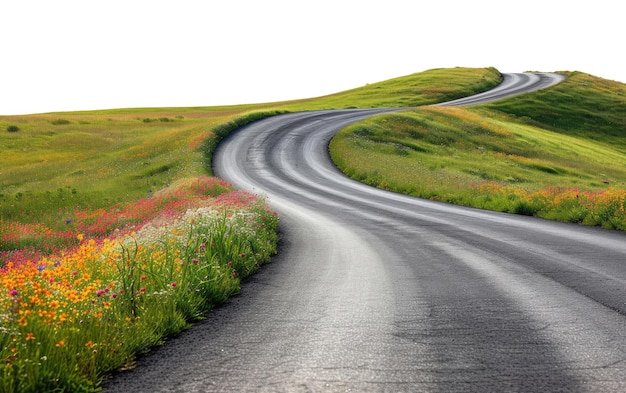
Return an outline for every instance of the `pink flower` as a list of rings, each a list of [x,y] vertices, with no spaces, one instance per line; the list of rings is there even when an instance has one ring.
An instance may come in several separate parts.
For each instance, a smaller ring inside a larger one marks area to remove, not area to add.
[[[172,282],[171,286],[174,287],[178,286],[177,285],[177,283],[176,282]]]
[[[10,291],[10,295],[12,296],[16,296],[18,293],[19,292],[15,289],[14,289]]]
[[[141,278],[142,281],[145,281],[146,280],[146,276],[144,275],[142,275]]]

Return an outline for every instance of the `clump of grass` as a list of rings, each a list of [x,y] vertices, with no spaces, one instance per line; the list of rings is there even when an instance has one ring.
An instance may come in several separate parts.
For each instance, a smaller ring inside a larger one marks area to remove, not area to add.
[[[20,131],[20,128],[16,125],[8,125],[6,129],[8,133],[9,132],[16,132]]]
[[[65,119],[55,119],[50,121],[50,123],[54,125],[64,125],[71,124],[71,122],[69,120]]]
[[[142,118],[141,121],[145,123],[158,122],[166,123],[175,121],[176,120],[169,117],[160,117],[158,118]],[[176,116],[176,119],[183,119],[183,117],[181,116]]]

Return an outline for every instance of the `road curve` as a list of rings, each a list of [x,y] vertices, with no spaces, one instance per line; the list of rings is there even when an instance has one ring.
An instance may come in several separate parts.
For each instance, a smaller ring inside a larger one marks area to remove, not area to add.
[[[565,75],[553,73],[504,73],[502,82],[493,89],[472,96],[437,104],[439,106],[460,106],[484,103],[504,98],[523,93],[530,92],[549,87],[558,83],[565,79]]]
[[[370,392],[567,392],[626,391],[626,236],[621,233],[448,205],[378,190],[345,178],[331,163],[327,149],[330,138],[345,125],[389,110],[370,109],[304,112],[277,116],[246,126],[220,144],[214,158],[215,173],[242,188],[267,196],[281,216],[282,244],[278,257],[246,282],[242,293],[208,315],[208,319],[138,361],[138,367],[107,382],[104,391],[135,392]]]

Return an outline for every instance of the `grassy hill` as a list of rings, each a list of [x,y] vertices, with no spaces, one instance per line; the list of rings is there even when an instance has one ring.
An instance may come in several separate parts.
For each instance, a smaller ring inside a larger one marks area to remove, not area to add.
[[[331,154],[338,167],[353,178],[384,189],[452,203],[613,228],[626,229],[623,211],[626,175],[626,85],[578,72],[571,72],[565,81],[551,88],[483,105],[462,108],[440,107],[422,107],[396,114],[381,116],[356,124],[341,132],[331,143]]]

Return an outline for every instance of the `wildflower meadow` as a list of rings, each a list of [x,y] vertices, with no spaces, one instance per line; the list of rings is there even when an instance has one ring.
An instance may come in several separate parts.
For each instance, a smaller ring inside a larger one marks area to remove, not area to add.
[[[74,212],[68,227],[57,231],[44,225],[25,226],[15,223],[2,223],[3,266],[0,271],[0,373],[0,392],[72,391],[88,392],[97,390],[103,378],[114,370],[132,366],[134,356],[160,343],[168,336],[179,332],[240,289],[240,279],[254,272],[276,252],[278,218],[261,197],[235,190],[219,179],[204,176],[134,203],[105,210]]]

